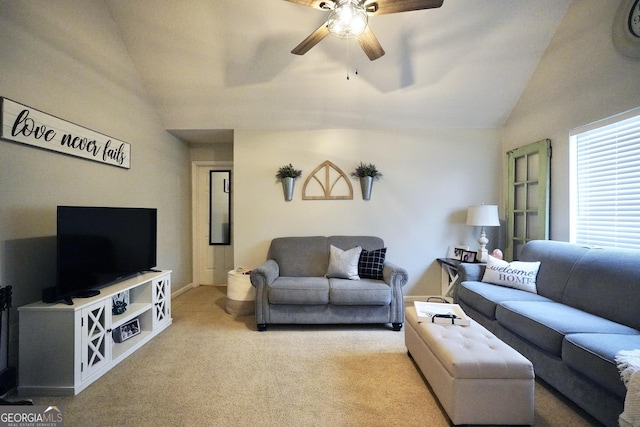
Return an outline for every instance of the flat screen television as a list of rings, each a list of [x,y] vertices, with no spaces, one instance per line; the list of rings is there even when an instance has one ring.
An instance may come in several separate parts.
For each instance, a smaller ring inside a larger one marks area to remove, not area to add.
[[[98,294],[100,288],[143,272],[153,270],[156,265],[157,233],[157,209],[143,208],[62,206],[57,207],[57,280],[53,299],[71,302],[71,298],[92,296]]]

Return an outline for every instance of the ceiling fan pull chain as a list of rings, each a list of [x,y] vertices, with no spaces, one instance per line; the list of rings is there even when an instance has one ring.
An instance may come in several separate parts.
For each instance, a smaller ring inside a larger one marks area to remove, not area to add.
[[[358,64],[359,62],[357,56],[354,61],[355,63],[354,69],[354,73],[357,77],[358,75]],[[354,39],[354,46],[356,45],[357,41],[358,40]]]
[[[347,64],[347,74],[346,79],[349,80],[350,80],[350,73],[349,54],[349,49],[350,41],[351,40],[347,39],[347,56],[346,60]]]
[[[347,72],[346,79],[349,80],[350,80],[350,66],[351,68],[350,59],[350,52],[349,48],[350,44],[350,39],[347,39]],[[357,66],[358,65],[354,66],[354,73],[357,77],[358,73],[358,69]]]

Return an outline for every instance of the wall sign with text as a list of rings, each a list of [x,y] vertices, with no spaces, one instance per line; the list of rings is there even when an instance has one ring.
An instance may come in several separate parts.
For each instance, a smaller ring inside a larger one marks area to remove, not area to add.
[[[0,98],[2,108],[0,138],[79,157],[128,169],[130,168],[130,144],[91,130],[5,98]]]

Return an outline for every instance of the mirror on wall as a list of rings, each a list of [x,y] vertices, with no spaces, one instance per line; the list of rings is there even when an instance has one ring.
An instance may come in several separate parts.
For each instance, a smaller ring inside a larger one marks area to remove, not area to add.
[[[230,220],[231,216],[231,200],[230,196],[231,192],[231,170],[210,170],[209,188],[210,198],[209,221],[209,245],[231,245],[231,225]]]

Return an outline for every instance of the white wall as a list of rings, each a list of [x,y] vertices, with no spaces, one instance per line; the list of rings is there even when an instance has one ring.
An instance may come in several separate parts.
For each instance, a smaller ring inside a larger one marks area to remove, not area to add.
[[[190,150],[190,161],[233,161],[233,143],[209,143],[207,144],[203,143],[201,144],[189,144]]]
[[[497,203],[500,192],[501,158],[497,130],[477,130],[385,131],[378,130],[312,130],[304,131],[236,131],[234,149],[235,263],[247,268],[255,267],[264,261],[270,240],[274,237],[316,235],[376,235],[383,238],[388,247],[388,260],[408,269],[410,280],[404,292],[408,295],[440,295],[440,270],[434,259],[445,256],[448,245],[463,243],[476,248],[479,231],[466,226],[466,209],[469,204]],[[363,202],[358,182],[351,181],[354,188],[354,200],[302,200],[302,187],[307,176],[324,160],[330,160],[349,175],[360,161],[375,164],[384,176],[374,183],[371,200]],[[304,173],[297,181],[293,200],[285,203],[281,185],[274,176],[278,168],[290,162]],[[497,230],[493,230],[490,246],[496,243]]]
[[[551,178],[551,238],[555,240],[569,240],[569,133],[572,129],[640,106],[640,61],[626,57],[616,51],[612,39],[613,22],[620,0],[580,0],[573,1],[552,41],[503,130],[502,141],[504,151],[546,138],[551,138],[553,151]]]
[[[167,133],[149,101],[120,37],[115,23],[102,2],[70,1],[58,2],[34,1],[0,1],[0,95],[131,144],[131,168],[127,170],[7,141],[0,141],[0,285],[14,287],[14,307],[40,299],[41,289],[55,284],[56,205],[138,206],[158,208],[158,267],[174,270],[173,283],[176,289],[191,283],[191,260],[189,150],[183,143]]]

